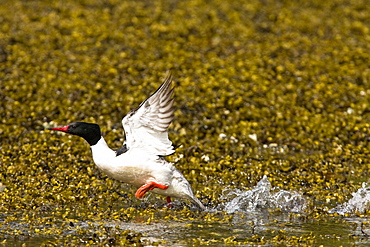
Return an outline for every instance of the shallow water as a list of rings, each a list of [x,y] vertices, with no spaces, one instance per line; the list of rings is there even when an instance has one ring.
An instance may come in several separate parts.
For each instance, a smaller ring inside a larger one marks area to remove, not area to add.
[[[296,192],[271,188],[271,184],[265,175],[256,186],[249,190],[233,190],[225,189],[222,198],[225,202],[216,206],[209,206],[205,215],[204,221],[198,219],[178,220],[165,218],[183,205],[175,201],[175,208],[163,211],[161,206],[155,206],[155,218],[160,219],[154,222],[147,221],[151,217],[134,211],[133,214],[137,214],[134,222],[110,221],[105,221],[104,216],[97,220],[76,219],[71,215],[69,222],[61,219],[52,224],[42,223],[35,227],[27,223],[27,219],[17,216],[18,221],[12,221],[12,215],[1,214],[1,236],[5,245],[16,246],[24,244],[28,246],[53,245],[55,240],[74,237],[76,243],[82,245],[91,243],[104,245],[108,240],[113,246],[117,233],[129,230],[135,233],[141,233],[141,243],[145,246],[149,246],[155,243],[161,246],[220,246],[238,243],[244,246],[255,246],[256,242],[260,246],[273,246],[290,243],[305,246],[315,245],[332,246],[346,246],[352,244],[356,246],[368,246],[370,242],[370,228],[368,224],[369,218],[363,217],[346,217],[338,216],[321,218],[316,220],[306,216],[311,213],[308,204],[308,199]],[[367,188],[365,183],[353,196],[349,201],[330,210],[337,215],[350,215],[367,203]],[[36,218],[43,219],[49,219],[56,216],[47,212],[39,212]],[[207,220],[207,213],[216,216],[221,216],[222,221]],[[45,235],[31,234],[44,231]],[[9,230],[13,230],[13,234],[8,234]],[[53,229],[48,234],[48,228]],[[116,210],[120,210],[118,205]]]
[[[232,239],[239,241],[256,237],[273,238],[280,235],[282,239],[286,236],[296,236],[301,239],[301,243],[306,244],[329,246],[346,246],[352,244],[356,246],[369,246],[370,239],[366,232],[370,233],[370,229],[361,229],[361,222],[369,220],[362,218],[345,218],[337,219],[333,218],[325,220],[315,221],[311,220],[307,222],[297,219],[293,221],[289,220],[290,216],[282,217],[284,216],[268,217],[267,216],[263,219],[259,218],[240,219],[227,224],[223,223],[216,223],[204,224],[204,222],[196,222],[192,221],[179,223],[180,222],[156,223],[149,224],[141,223],[128,223],[106,222],[94,223],[107,227],[111,227],[118,230],[130,230],[142,233],[142,241],[148,241],[148,243],[155,242],[160,242],[162,246],[189,246],[196,239],[200,241],[195,245],[203,246],[201,245],[222,246],[221,239]],[[24,244],[27,246],[37,246],[51,242],[57,238],[63,238],[63,236],[29,236],[19,235],[8,238],[3,242],[10,246],[16,246]],[[87,228],[87,222],[81,222],[73,227]],[[21,229],[28,226],[14,224],[13,228]],[[66,236],[74,232],[69,229],[63,231]],[[275,244],[269,243],[259,245],[262,246],[275,246]],[[81,237],[81,244],[88,242]],[[246,243],[244,246],[253,246]]]

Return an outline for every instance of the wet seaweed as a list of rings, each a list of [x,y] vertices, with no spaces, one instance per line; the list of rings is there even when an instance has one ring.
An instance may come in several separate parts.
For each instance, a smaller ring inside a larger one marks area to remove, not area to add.
[[[178,203],[174,210],[162,209],[162,198],[153,195],[143,203],[133,198],[134,189],[105,177],[93,164],[88,146],[76,137],[48,133],[47,127],[78,121],[98,122],[112,148],[119,148],[123,143],[122,117],[141,102],[158,86],[169,69],[173,71],[176,83],[176,118],[170,128],[170,138],[174,143],[183,145],[170,158],[189,180],[197,196],[212,209],[223,202],[220,196],[224,189],[249,189],[266,174],[272,186],[303,194],[310,202],[305,219],[313,220],[332,216],[327,210],[347,201],[368,179],[370,164],[369,42],[369,6],[366,1],[154,1],[23,1],[13,0],[0,2],[0,179],[1,241],[8,242],[19,239],[44,237],[45,246],[53,244],[127,245],[166,244],[164,239],[146,240],[138,230],[107,228],[105,222],[149,224],[168,222],[187,222],[189,229],[217,222],[230,223],[232,216],[222,212],[197,212],[187,204]],[[310,246],[321,237],[307,234],[292,236],[283,231],[257,231],[242,237],[236,234],[229,237],[209,235],[181,239],[190,244],[258,244]],[[358,216],[370,216],[367,210]]]

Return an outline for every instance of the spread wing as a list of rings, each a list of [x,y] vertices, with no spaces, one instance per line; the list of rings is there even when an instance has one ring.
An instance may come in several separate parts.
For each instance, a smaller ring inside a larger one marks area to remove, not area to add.
[[[128,150],[132,148],[142,148],[153,154],[162,156],[169,155],[175,152],[172,142],[168,139],[168,134],[167,129],[174,117],[175,108],[173,107],[174,99],[174,91],[171,73],[166,78],[161,86],[147,99],[140,104],[139,107],[131,111],[123,118],[122,122],[126,137],[125,143]]]

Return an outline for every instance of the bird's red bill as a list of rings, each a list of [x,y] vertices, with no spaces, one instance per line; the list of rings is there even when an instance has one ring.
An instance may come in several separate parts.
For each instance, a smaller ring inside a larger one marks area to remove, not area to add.
[[[59,131],[66,132],[67,131],[69,126],[67,125],[68,126],[60,127],[51,128],[49,129]]]

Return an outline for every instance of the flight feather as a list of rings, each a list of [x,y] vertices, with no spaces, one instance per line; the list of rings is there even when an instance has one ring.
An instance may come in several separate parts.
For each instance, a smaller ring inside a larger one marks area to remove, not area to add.
[[[143,148],[153,154],[163,156],[171,154],[175,152],[172,142],[169,139],[167,130],[174,117],[174,113],[175,109],[173,105],[174,101],[174,90],[171,73],[166,78],[161,86],[148,98],[139,105],[139,107],[131,111],[123,118],[122,122],[126,138],[125,143],[128,149],[136,147]]]

